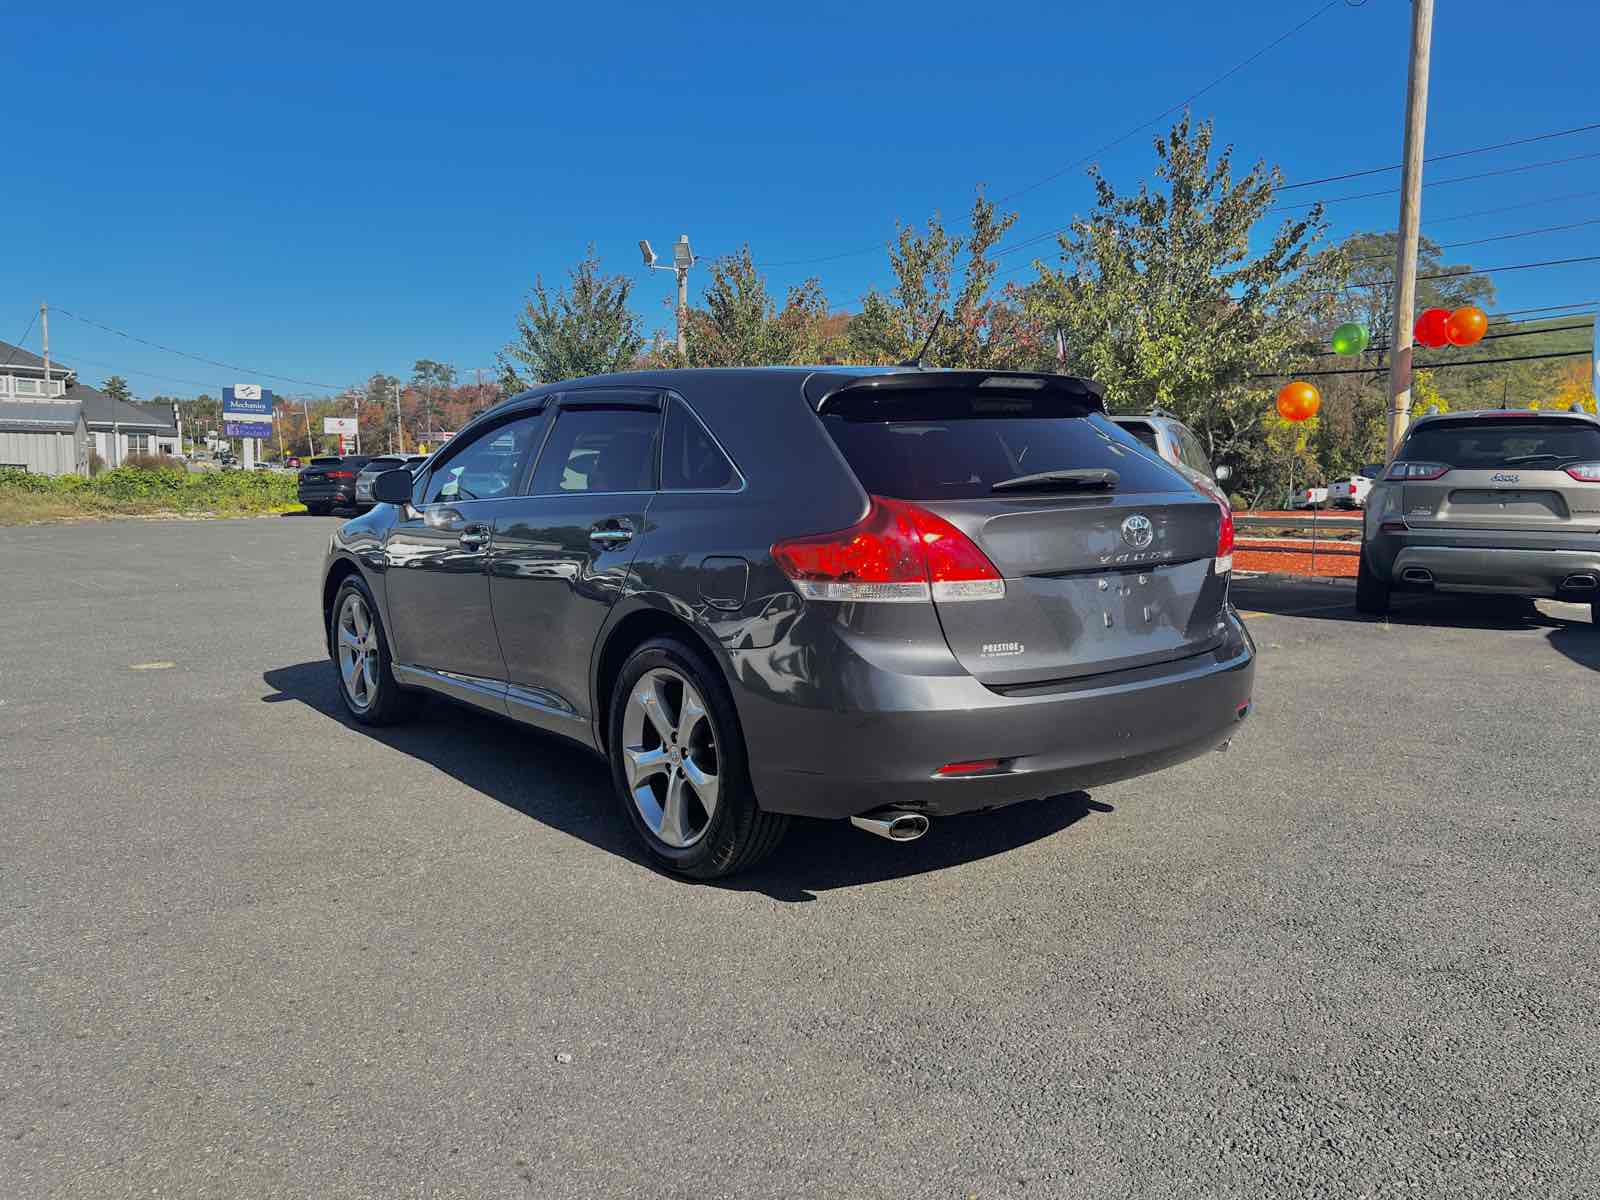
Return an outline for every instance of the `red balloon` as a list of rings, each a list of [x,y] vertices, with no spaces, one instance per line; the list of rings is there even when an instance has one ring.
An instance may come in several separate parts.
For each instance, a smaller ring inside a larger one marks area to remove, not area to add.
[[[1474,345],[1484,337],[1488,323],[1486,314],[1479,308],[1470,305],[1458,308],[1450,314],[1447,324],[1447,337],[1451,345],[1462,347]]]
[[[1425,347],[1435,349],[1443,347],[1449,343],[1448,324],[1452,315],[1450,311],[1440,308],[1428,308],[1417,319],[1414,326],[1414,336],[1416,341]]]
[[[1291,422],[1303,421],[1315,415],[1320,408],[1320,392],[1312,385],[1303,381],[1295,381],[1284,386],[1277,395],[1277,411],[1282,418]]]

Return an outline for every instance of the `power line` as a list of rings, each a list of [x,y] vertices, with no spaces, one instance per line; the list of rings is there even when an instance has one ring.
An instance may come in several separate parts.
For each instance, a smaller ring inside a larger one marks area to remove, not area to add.
[[[1434,370],[1498,364],[1502,363],[1576,357],[1589,357],[1592,351],[1581,350],[1437,363],[1415,363],[1415,370]],[[1339,369],[1254,374],[1246,377],[1253,379],[1298,378],[1304,376],[1322,376],[1364,374],[1373,374],[1373,368],[1345,368]]]
[[[1428,188],[1473,181],[1592,159],[1600,157],[1600,151],[1596,151],[1554,160],[1497,169],[1466,176],[1424,182],[1422,186]],[[1397,194],[1400,188],[1389,188],[1371,192],[1324,198],[1314,201],[1275,205],[1267,211],[1276,211],[1385,196]]]
[[[1425,280],[1468,277],[1478,274],[1515,271],[1581,263],[1600,261],[1600,255],[1594,255],[1561,259],[1488,267],[1469,268],[1449,271],[1417,274],[1417,281]],[[1321,295],[1338,294],[1355,288],[1391,286],[1395,281],[1391,279],[1347,284],[1339,288],[1319,290],[1308,294]]]
[[[1571,302],[1566,304],[1562,304],[1513,310],[1504,310],[1491,318],[1490,324],[1501,323],[1502,319],[1507,316],[1533,312],[1548,312],[1562,309],[1584,307],[1595,305],[1600,305],[1600,298]],[[1558,318],[1543,318],[1547,319],[1560,319]]]
[[[1517,139],[1486,146],[1426,157],[1423,163],[1435,163],[1592,131],[1600,128],[1600,123],[1593,123],[1573,128]],[[1401,169],[1403,163],[1389,166],[1366,169],[1301,182],[1282,185],[1278,190],[1285,191],[1335,182]]]
[[[1546,227],[1537,229],[1439,245],[1440,250],[1454,249],[1506,240],[1512,240],[1600,224],[1600,217],[1568,224]],[[1352,260],[1356,262],[1376,261],[1393,259],[1394,254],[1382,254],[1365,256]]]
[[[1186,107],[1301,31],[1329,11],[1343,4],[1347,7],[1360,7],[1346,0],[1328,0],[1307,17],[1181,101],[1149,120],[1128,130],[1090,153],[1043,177],[998,197],[993,203],[1000,205],[1053,181],[1091,161],[1095,158]],[[756,264],[764,269],[821,264],[879,251],[884,247],[880,242],[867,247],[821,256]]]
[[[0,366],[9,366],[18,350],[23,349],[23,344],[37,321],[39,313],[35,309],[20,339],[12,345],[12,349],[8,352],[4,363]]]
[[[1341,4],[1344,0],[1330,0],[1307,17],[1184,99],[1086,155],[1039,179],[998,197],[994,203],[1002,204],[1053,181],[1091,161],[1096,157],[1189,106],[1195,101],[1307,27],[1327,12]]]
[[[1571,200],[1592,198],[1600,195],[1600,189],[1535,200],[1438,218],[1430,218],[1423,223],[1430,226],[1444,223],[1513,211]]]
[[[1592,323],[1586,322],[1578,324],[1561,326],[1544,329],[1520,330],[1503,333],[1486,334],[1480,341],[1484,341],[1518,337],[1535,336],[1578,330],[1586,331],[1592,329]],[[1388,345],[1371,346],[1360,353],[1365,355],[1388,353],[1394,348]],[[1336,351],[1329,350],[1315,353],[1312,357],[1326,357],[1338,355]]]
[[[126,332],[86,317],[80,316],[64,309],[58,308],[54,310],[77,321],[141,344],[202,363],[247,375],[287,382],[336,392],[341,390],[339,386],[266,372],[213,359],[164,345]]]

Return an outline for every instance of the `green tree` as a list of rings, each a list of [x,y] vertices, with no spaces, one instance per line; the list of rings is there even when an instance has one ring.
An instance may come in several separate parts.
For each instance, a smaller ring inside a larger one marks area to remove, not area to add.
[[[126,379],[117,374],[104,379],[99,390],[117,400],[126,402],[132,400],[132,395],[130,387]]]
[[[1311,332],[1332,313],[1334,289],[1343,282],[1343,258],[1312,253],[1326,229],[1320,207],[1282,221],[1274,232],[1259,231],[1281,183],[1281,171],[1258,162],[1236,180],[1231,145],[1212,157],[1213,129],[1209,121],[1194,126],[1187,115],[1155,141],[1155,183],[1144,182],[1133,195],[1120,195],[1097,167],[1089,170],[1097,191],[1094,209],[1059,236],[1060,267],[1040,265],[1041,279],[1029,289],[1029,308],[1042,328],[1063,331],[1072,370],[1104,383],[1113,411],[1140,411],[1159,406],[1173,412],[1201,435],[1213,461],[1231,465],[1242,480],[1266,460],[1261,417],[1270,407],[1277,380],[1252,379],[1304,358],[1314,347]]]
[[[1003,369],[1037,365],[1042,343],[1037,323],[1022,309],[1020,291],[993,292],[996,266],[990,252],[1018,218],[1015,213],[1001,215],[981,194],[975,199],[970,218],[970,233],[963,237],[950,235],[935,212],[923,232],[910,225],[900,226],[888,252],[896,283],[887,296],[874,289],[864,298],[862,312],[851,320],[847,333],[849,349],[856,361],[884,364],[908,361],[919,352],[942,315],[943,319],[922,360],[929,366]]]
[[[780,311],[755,265],[748,244],[735,253],[713,261],[701,307],[689,309],[685,323],[687,365],[697,367],[752,366],[816,362],[824,355],[829,316],[826,298],[818,279],[812,278],[790,288]]]
[[[600,260],[591,243],[583,260],[570,271],[570,286],[550,293],[539,276],[517,320],[518,337],[497,356],[503,385],[507,391],[521,390],[539,383],[629,369],[635,365],[646,343],[639,318],[627,307],[633,284],[624,275],[602,275]]]
[[[415,404],[408,414],[409,420],[418,431],[430,432],[443,427],[440,422],[456,381],[456,370],[449,364],[421,358],[415,361],[408,394],[412,396]]]

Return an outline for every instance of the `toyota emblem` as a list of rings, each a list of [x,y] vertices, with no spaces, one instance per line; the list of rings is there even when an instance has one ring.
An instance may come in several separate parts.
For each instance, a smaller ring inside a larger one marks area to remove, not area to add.
[[[1142,514],[1134,514],[1126,518],[1121,524],[1121,537],[1126,544],[1136,550],[1146,549],[1152,544],[1154,537],[1153,525],[1149,518]]]

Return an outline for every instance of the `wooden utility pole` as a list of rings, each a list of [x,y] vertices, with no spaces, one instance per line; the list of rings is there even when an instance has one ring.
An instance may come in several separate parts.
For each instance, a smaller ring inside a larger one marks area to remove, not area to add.
[[[46,303],[41,303],[40,310],[42,329],[42,339],[44,370],[44,380],[43,393],[45,399],[49,399],[51,395],[50,378],[50,360],[48,318],[48,307]]]
[[[1410,415],[1412,379],[1413,333],[1424,147],[1429,78],[1433,0],[1412,0],[1412,22],[1404,142],[1403,173],[1393,308],[1389,389],[1390,399],[1387,428],[1387,456],[1392,459],[1407,429]]]

